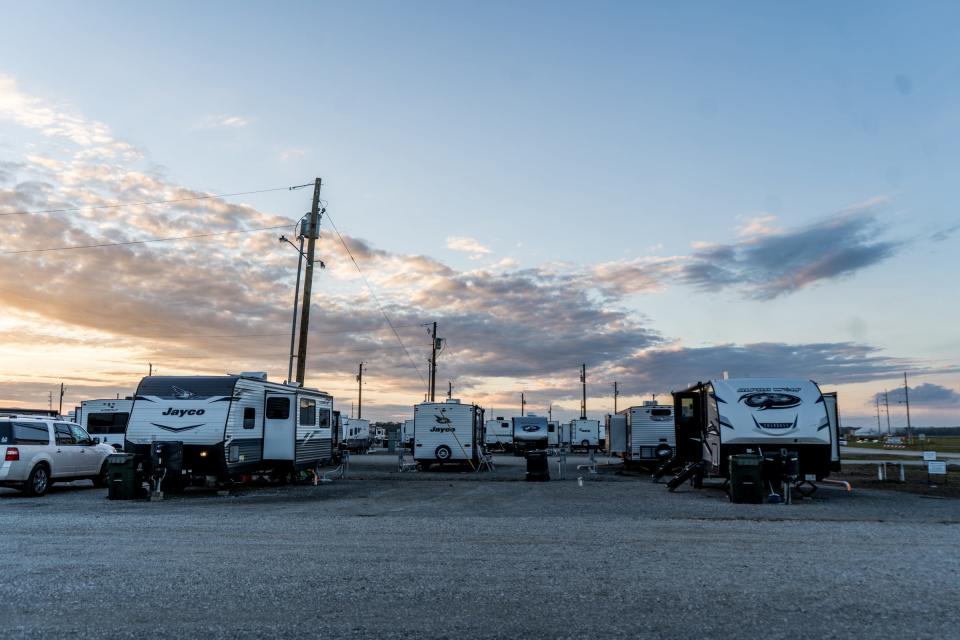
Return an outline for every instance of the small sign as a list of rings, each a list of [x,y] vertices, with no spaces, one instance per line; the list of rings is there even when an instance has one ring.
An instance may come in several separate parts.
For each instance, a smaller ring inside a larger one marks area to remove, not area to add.
[[[817,478],[816,474],[805,474],[804,479],[808,482],[816,482]]]
[[[937,455],[935,451],[923,451],[923,461],[936,461]]]
[[[947,475],[946,461],[929,461],[928,464],[928,474],[933,475]]]

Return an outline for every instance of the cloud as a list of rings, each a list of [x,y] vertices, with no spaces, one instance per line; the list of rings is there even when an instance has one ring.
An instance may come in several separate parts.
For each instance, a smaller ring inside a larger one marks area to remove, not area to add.
[[[901,248],[902,243],[882,239],[886,228],[879,221],[874,211],[874,203],[841,212],[829,218],[807,226],[785,231],[764,227],[762,231],[731,244],[718,244],[700,247],[685,261],[679,275],[681,281],[701,289],[711,291],[734,287],[747,297],[766,300],[789,294],[821,282],[851,275],[891,257]],[[746,228],[758,232],[756,224]]]
[[[201,121],[199,127],[204,129],[227,128],[242,128],[252,124],[252,119],[244,116],[227,114],[221,114],[219,115],[209,116]]]
[[[471,259],[478,259],[491,253],[491,249],[483,245],[475,239],[467,236],[451,236],[446,239],[446,247],[452,250],[462,252],[469,253]]]
[[[942,242],[947,240],[957,232],[960,228],[960,223],[940,230],[930,235],[930,240],[934,242]]]
[[[577,367],[585,362],[596,385],[618,378],[628,390],[666,390],[728,370],[735,375],[800,375],[835,384],[888,378],[917,364],[887,358],[871,347],[847,343],[803,345],[772,343],[682,348],[649,326],[643,316],[622,305],[626,294],[655,290],[690,277],[706,255],[714,256],[730,285],[753,291],[760,286],[748,269],[778,274],[777,243],[805,246],[823,235],[840,235],[857,246],[878,244],[869,213],[846,213],[837,226],[750,235],[733,244],[699,247],[692,255],[613,262],[587,268],[559,265],[523,269],[507,261],[463,271],[428,256],[390,252],[344,231],[343,238],[404,342],[401,348],[336,235],[322,234],[319,251],[329,268],[315,275],[307,382],[330,391],[344,410],[356,393],[353,378],[358,361],[366,362],[371,417],[408,408],[422,398],[430,342],[423,324],[437,320],[444,343],[437,380],[456,380],[457,394],[466,400],[503,406],[523,388],[540,404],[577,398]],[[296,262],[276,241],[276,233],[264,232],[194,241],[0,257],[0,297],[5,303],[0,325],[0,375],[10,379],[0,389],[6,400],[46,392],[60,375],[73,376],[67,391],[88,396],[131,393],[150,361],[164,373],[222,373],[265,369],[273,379],[286,378],[290,317]],[[184,198],[208,194],[173,182],[155,168],[142,169],[143,154],[113,136],[105,126],[18,93],[3,97],[0,116],[37,131],[49,144],[14,164],[0,165],[0,210],[17,211]],[[0,250],[127,240],[293,223],[248,205],[212,198],[159,206],[134,206],[57,215],[5,216]],[[449,237],[448,247],[480,259],[492,252],[474,238]],[[807,247],[791,264],[824,262],[823,252]]]
[[[932,383],[923,383],[914,387],[909,387],[909,397],[911,408],[920,407],[925,407],[943,408],[960,406],[960,392],[944,386]],[[888,391],[888,402],[898,404],[904,401],[906,396],[902,386]],[[875,394],[875,400],[884,403],[884,392]]]

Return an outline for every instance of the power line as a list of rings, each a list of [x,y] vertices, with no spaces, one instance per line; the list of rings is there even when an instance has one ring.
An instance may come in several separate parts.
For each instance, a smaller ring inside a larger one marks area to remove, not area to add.
[[[396,328],[385,311],[376,294],[352,253],[342,237],[328,211],[327,216],[338,238],[357,270],[387,323],[390,327],[412,366],[426,388],[427,383],[403,342]]]
[[[145,206],[169,204],[191,201],[232,197],[280,191],[287,191],[301,188],[306,185],[299,185],[295,186],[271,188],[251,191],[206,195],[164,200],[113,203],[102,205],[41,210],[28,210],[5,212],[0,212],[0,216],[23,215],[35,215],[55,213],[62,213],[119,208],[133,206]]]
[[[248,233],[271,230],[287,229],[296,223],[291,222],[287,224],[265,227],[252,228],[183,236],[105,243],[59,247],[40,248],[10,251],[0,252],[0,255],[11,255],[33,253],[89,249],[146,244],[153,243],[204,238],[227,235]]]

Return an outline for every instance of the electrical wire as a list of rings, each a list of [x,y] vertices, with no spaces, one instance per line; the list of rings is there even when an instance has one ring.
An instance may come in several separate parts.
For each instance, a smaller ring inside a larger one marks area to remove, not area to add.
[[[427,383],[401,338],[396,328],[390,319],[379,300],[375,292],[336,226],[328,211],[326,215],[340,242],[343,246],[365,284],[367,289],[373,298],[385,320],[390,327],[412,366],[425,387],[427,387]]]
[[[79,245],[59,247],[38,248],[30,249],[0,252],[0,255],[12,255],[34,253],[89,249],[122,246],[139,245],[153,243],[213,237],[227,235],[248,233],[271,230],[286,229],[296,224],[291,222],[287,224],[247,229],[243,229],[192,235],[149,239],[86,245]]]
[[[41,210],[27,210],[4,212],[0,212],[0,216],[23,215],[35,215],[55,213],[62,213],[108,209],[136,206],[147,206],[178,203],[183,202],[209,199],[224,198],[280,191],[296,190],[311,185],[297,185],[295,186],[270,188],[250,191],[207,195],[164,200],[131,202],[125,202],[102,205]]]

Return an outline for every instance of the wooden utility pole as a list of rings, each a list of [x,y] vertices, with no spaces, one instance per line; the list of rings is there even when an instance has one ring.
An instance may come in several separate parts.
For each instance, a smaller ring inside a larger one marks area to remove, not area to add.
[[[888,430],[888,435],[891,435],[891,430],[889,408],[888,393],[886,389],[884,392],[884,401],[886,413],[886,419]]]
[[[580,380],[582,384],[581,418],[586,420],[586,365],[582,363],[580,375]]]
[[[356,378],[358,385],[358,392],[357,415],[358,419],[362,418],[362,396],[363,374],[363,369],[364,363],[360,361],[359,366],[358,374]]]
[[[614,410],[614,414],[618,413],[617,412],[617,403],[619,392],[618,382],[614,380],[613,386]]]
[[[433,322],[431,334],[432,342],[432,354],[430,364],[430,374],[429,378],[430,390],[430,402],[435,402],[436,373],[437,369],[437,322]]]
[[[909,393],[909,389],[907,381],[907,375],[904,371],[904,382],[905,402],[907,422],[907,435],[909,439],[911,432],[911,418],[910,414]]]
[[[315,178],[314,190],[310,215],[310,223],[307,247],[307,253],[300,327],[298,348],[296,381],[303,387],[305,379],[306,358],[308,341],[310,307],[315,258],[316,242],[319,235],[320,210],[319,205],[321,185],[321,178]]]
[[[875,397],[876,407],[876,414],[878,429],[878,437],[882,433],[881,422],[880,408],[879,397],[878,393]]]
[[[448,381],[448,393],[447,397],[448,399],[452,399],[452,381]]]
[[[64,385],[65,384],[61,383],[60,388],[58,415],[62,415],[62,409],[64,393]]]
[[[525,396],[523,392],[521,392],[521,416],[522,418],[525,414],[525,406],[526,402],[525,400]]]

